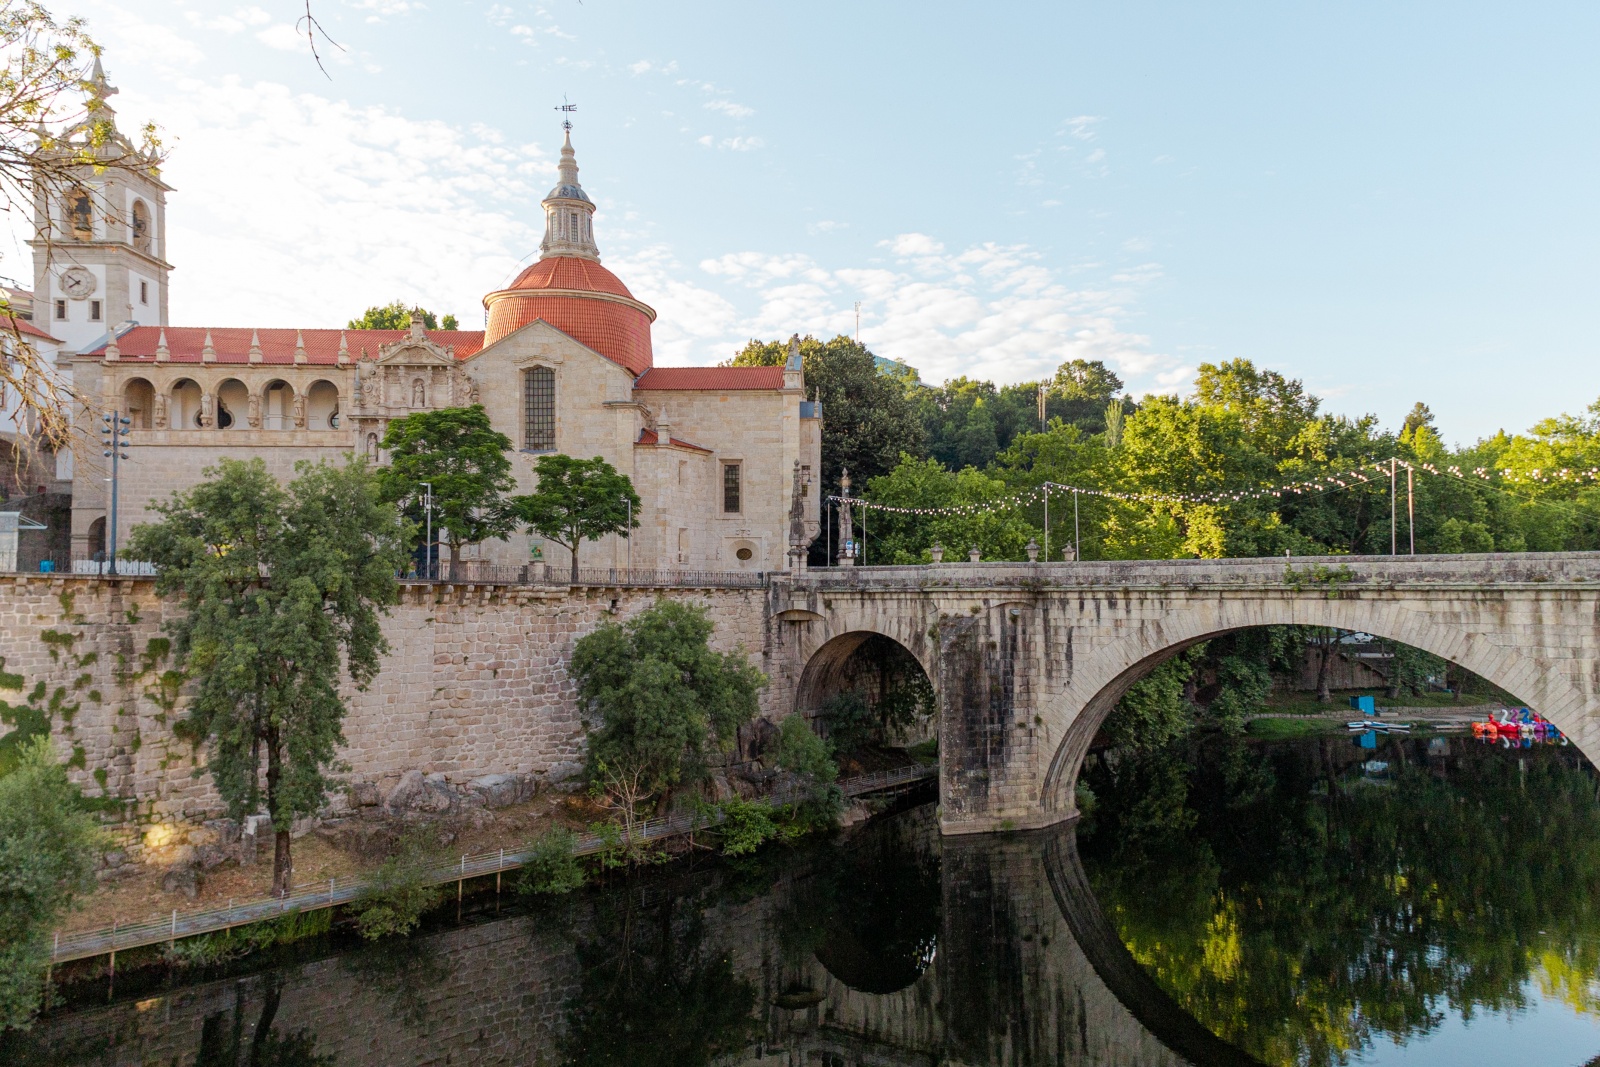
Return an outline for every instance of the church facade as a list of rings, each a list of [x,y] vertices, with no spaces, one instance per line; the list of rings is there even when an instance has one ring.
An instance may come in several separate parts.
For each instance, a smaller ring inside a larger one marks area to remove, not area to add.
[[[123,544],[132,525],[154,518],[151,506],[195,482],[220,458],[261,458],[278,477],[291,478],[297,460],[340,460],[353,453],[383,463],[381,442],[389,422],[418,411],[482,403],[494,426],[509,438],[518,494],[535,489],[534,464],[542,453],[604,458],[633,481],[644,506],[632,538],[608,537],[581,550],[582,566],[706,570],[774,570],[789,567],[791,542],[813,538],[820,524],[821,404],[807,400],[798,354],[782,367],[655,367],[650,338],[656,314],[601,264],[594,232],[595,205],[581,185],[569,131],[561,152],[558,183],[543,201],[546,229],[539,259],[506,288],[486,295],[487,329],[404,331],[185,326],[168,323],[167,186],[155,172],[107,172],[38,211],[54,240],[35,245],[34,325],[61,341],[61,361],[84,403],[72,490],[72,554],[83,559],[107,550],[110,503],[98,435],[101,412],[119,411],[130,420],[127,456],[119,468],[116,543]],[[523,532],[466,553],[491,564],[568,563],[566,550]],[[113,90],[98,73],[93,87],[101,108]]]

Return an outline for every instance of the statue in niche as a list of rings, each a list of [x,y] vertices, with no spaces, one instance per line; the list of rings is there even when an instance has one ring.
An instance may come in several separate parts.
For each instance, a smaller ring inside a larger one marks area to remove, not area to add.
[[[168,401],[165,395],[158,394],[155,398],[153,422],[155,429],[168,429]]]
[[[426,388],[422,380],[419,378],[414,380],[412,391],[412,407],[420,409],[426,407]]]
[[[479,384],[476,379],[469,378],[469,384],[468,403],[471,405],[477,405],[481,403]]]
[[[451,401],[453,406],[460,406],[467,402],[470,394],[467,377],[464,371],[459,366],[452,369],[450,378],[451,390]]]
[[[211,428],[215,423],[215,398],[213,394],[206,393],[202,395],[198,423],[201,428]]]
[[[305,428],[306,422],[306,399],[304,394],[297,394],[292,401],[293,423],[295,428]]]
[[[260,395],[251,393],[248,398],[247,417],[247,425],[253,429],[257,429],[261,426]]]

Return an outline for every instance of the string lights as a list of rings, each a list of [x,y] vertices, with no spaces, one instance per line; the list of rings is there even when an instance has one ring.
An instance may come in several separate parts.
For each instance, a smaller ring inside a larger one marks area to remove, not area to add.
[[[994,501],[937,507],[903,507],[867,501],[861,498],[832,495],[826,498],[833,503],[893,514],[924,516],[968,516],[1001,512],[1040,503],[1050,491],[1074,493],[1131,503],[1222,504],[1250,501],[1292,494],[1302,496],[1378,484],[1367,472],[1384,475],[1385,481],[1390,473],[1389,464],[1372,462],[1351,470],[1273,486],[1202,493],[1125,492],[1050,482]],[[1600,483],[1600,468],[1579,469],[1567,468],[1520,471],[1479,467],[1467,471],[1457,466],[1440,468],[1431,463],[1414,464],[1397,458],[1396,467],[1466,481],[1475,479],[1492,486],[1495,478],[1516,484]]]

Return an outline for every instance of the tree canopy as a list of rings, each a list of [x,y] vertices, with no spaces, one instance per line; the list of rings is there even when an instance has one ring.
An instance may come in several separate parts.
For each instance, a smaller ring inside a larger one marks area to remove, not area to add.
[[[347,329],[402,330],[410,327],[414,311],[420,310],[424,328],[428,330],[442,329],[448,331],[459,330],[458,319],[452,314],[447,314],[440,318],[430,311],[408,305],[403,301],[397,299],[385,305],[376,305],[368,307],[361,317],[348,321]]]
[[[403,514],[420,529],[425,529],[426,485],[431,485],[434,535],[450,546],[450,575],[458,573],[462,546],[505,537],[516,528],[517,517],[505,494],[515,486],[511,463],[506,454],[513,446],[509,438],[494,429],[482,404],[469,407],[416,412],[390,423],[381,444],[390,459],[388,465],[377,472],[383,499],[400,505]]]
[[[709,648],[713,627],[706,609],[679,601],[665,599],[623,623],[608,622],[576,641],[569,670],[577,683],[579,699],[588,715],[587,775],[592,785],[612,796],[628,819],[649,798],[665,799],[673,789],[702,779],[710,753],[731,747],[740,728],[758,713],[758,693],[767,681],[741,650],[723,653]]]
[[[629,478],[601,457],[578,459],[562,454],[540,455],[534,468],[539,482],[534,493],[515,497],[510,502],[517,517],[539,534],[568,549],[571,555],[571,578],[576,583],[579,573],[579,550],[583,543],[614,532],[626,537],[640,525],[641,501]]]
[[[295,480],[280,486],[259,459],[246,462],[225,459],[206,471],[207,480],[155,507],[162,519],[133,528],[128,554],[156,565],[158,591],[180,604],[184,612],[169,624],[177,662],[192,686],[186,717],[175,727],[180,736],[208,747],[207,770],[235,818],[266,809],[275,830],[274,892],[283,893],[291,886],[290,830],[294,820],[320,811],[342,734],[345,705],[339,686],[347,678],[362,688],[376,675],[385,644],[378,616],[399,598],[395,576],[404,563],[409,527],[380,497],[374,475],[360,459],[343,466],[298,464]]]

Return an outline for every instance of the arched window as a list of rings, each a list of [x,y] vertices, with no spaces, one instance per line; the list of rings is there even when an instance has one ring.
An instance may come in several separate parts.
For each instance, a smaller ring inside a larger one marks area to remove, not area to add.
[[[339,400],[337,388],[330,382],[323,380],[312,384],[307,395],[307,429],[316,430],[337,429],[337,412]]]
[[[73,237],[78,240],[92,240],[94,236],[93,203],[90,193],[81,186],[71,190],[66,197],[67,221]]]
[[[248,420],[250,401],[248,387],[239,379],[226,379],[217,389],[216,425],[218,429],[242,430],[251,428]]]
[[[142,378],[132,378],[124,385],[123,396],[124,412],[130,420],[131,429],[152,429],[155,403],[155,391],[150,382]]]
[[[151,222],[149,209],[142,200],[135,200],[132,207],[131,216],[131,232],[132,244],[137,250],[149,254],[152,247]]]
[[[525,430],[524,439],[524,450],[531,452],[553,451],[555,447],[555,373],[550,367],[534,367],[524,371]]]

